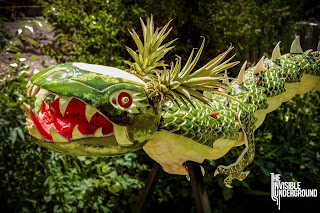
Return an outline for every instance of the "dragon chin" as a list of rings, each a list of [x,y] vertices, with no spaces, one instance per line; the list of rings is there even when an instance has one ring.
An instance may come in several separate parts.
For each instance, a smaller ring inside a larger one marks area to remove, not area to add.
[[[119,155],[134,151],[141,148],[144,144],[135,144],[131,142],[127,135],[127,127],[117,125],[108,120],[99,110],[94,107],[75,97],[60,96],[31,83],[28,83],[28,94],[32,96],[37,95],[34,112],[29,105],[24,103],[24,107],[27,115],[26,122],[29,133],[43,146],[54,151],[72,155],[108,156]],[[51,94],[55,95],[55,100],[48,104],[44,100]]]

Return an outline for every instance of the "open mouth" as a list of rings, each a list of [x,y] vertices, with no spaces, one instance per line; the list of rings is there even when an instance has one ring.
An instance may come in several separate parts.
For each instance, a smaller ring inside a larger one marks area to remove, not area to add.
[[[51,142],[70,142],[70,141],[88,137],[103,137],[113,135],[114,131],[114,126],[99,110],[77,98],[57,95],[29,82],[27,85],[28,94],[32,96],[37,96],[35,103],[34,111],[32,111],[29,105],[25,104],[24,105],[27,115],[26,121],[28,130],[31,135],[39,140]],[[54,96],[51,102],[50,100],[50,96]]]

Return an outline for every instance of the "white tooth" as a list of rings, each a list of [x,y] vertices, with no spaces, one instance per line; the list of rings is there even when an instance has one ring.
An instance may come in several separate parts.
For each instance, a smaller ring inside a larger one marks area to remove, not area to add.
[[[134,143],[130,141],[127,136],[127,127],[119,126],[115,124],[114,125],[114,136],[115,136],[117,141],[120,146],[128,146],[133,144]]]
[[[31,85],[32,84],[31,81],[28,81],[27,86],[26,84],[26,88],[29,88]]]
[[[101,127],[97,129],[94,134],[94,137],[103,137],[102,128],[103,127]]]
[[[44,138],[35,125],[33,123],[28,126],[27,127],[30,134],[30,135],[39,140],[45,141],[44,140]]]
[[[72,140],[80,139],[84,137],[84,136],[78,129],[78,125],[76,125],[73,130],[72,133]]]
[[[263,56],[259,61],[256,66],[254,70],[253,74],[257,74],[265,70],[265,68],[263,64],[263,63],[265,56]]]
[[[46,89],[41,88],[37,95],[37,97],[35,103],[35,113],[38,114],[41,109],[42,106],[44,101],[49,94],[49,91],[45,90]]]
[[[60,96],[59,101],[59,105],[60,111],[62,115],[63,116],[64,116],[66,109],[68,105],[72,98],[73,97]]]
[[[303,52],[303,51],[300,44],[300,36],[297,36],[292,43],[290,51],[290,53],[297,53],[302,54]]]
[[[280,42],[282,41],[279,41],[275,47],[272,53],[271,61],[272,60],[274,61],[280,58],[281,57],[280,48]]]
[[[31,97],[35,96],[39,91],[40,89],[40,87],[36,85],[34,85],[32,90],[31,93]]]
[[[34,87],[34,84],[31,84],[27,89],[27,93],[30,97],[33,87]]]
[[[57,132],[54,127],[52,123],[51,125],[50,129],[50,133],[52,137],[53,142],[69,142],[66,138]]]
[[[32,112],[30,106],[25,103],[23,103],[27,116],[27,118],[31,119],[32,121]]]
[[[85,116],[86,116],[88,122],[90,122],[91,119],[93,115],[97,112],[99,111],[94,107],[90,105],[86,104]]]

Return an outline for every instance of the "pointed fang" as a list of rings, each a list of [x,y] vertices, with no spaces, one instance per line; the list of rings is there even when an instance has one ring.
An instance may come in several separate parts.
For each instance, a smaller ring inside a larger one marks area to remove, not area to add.
[[[27,94],[30,96],[32,92],[32,90],[34,86],[32,83],[27,89]]]
[[[272,53],[271,60],[275,61],[276,60],[280,58],[281,56],[280,49],[280,45],[281,41],[279,41],[275,47]]]
[[[59,105],[60,111],[62,116],[64,116],[66,110],[68,105],[72,98],[73,97],[60,96],[59,101]]]
[[[23,103],[23,105],[25,109],[27,116],[27,118],[32,120],[32,112],[30,106],[25,103]]]
[[[39,140],[40,140],[44,141],[44,137],[41,134],[37,128],[33,123],[32,121],[28,120],[27,121],[27,128],[30,134],[30,135]]]
[[[39,91],[40,89],[40,87],[36,85],[34,85],[31,92],[31,97],[35,96]]]
[[[295,54],[302,54],[303,52],[303,51],[300,44],[300,36],[297,36],[292,43],[290,51],[290,53]]]
[[[263,63],[265,56],[263,56],[259,61],[254,70],[253,74],[258,74],[266,69],[263,64]]]
[[[31,81],[28,81],[27,85],[26,86],[27,90],[32,84]]]
[[[91,119],[93,115],[97,112],[99,111],[94,107],[90,105],[86,104],[85,116],[86,116],[88,122],[90,122]]]
[[[103,137],[102,128],[102,127],[98,128],[94,133],[94,137]]]
[[[45,90],[46,89],[41,88],[37,95],[37,97],[35,103],[35,110],[34,110],[37,115],[41,109],[43,102],[49,94],[49,91]]]
[[[75,140],[83,138],[84,136],[80,131],[79,132],[78,125],[76,125],[73,130],[72,133],[72,140]]]
[[[127,127],[121,126],[114,124],[114,136],[115,136],[117,141],[120,146],[128,146],[133,144],[134,143],[130,141],[127,136]]]
[[[59,133],[58,133],[54,127],[53,128],[53,124],[51,124],[50,131],[50,133],[52,137],[53,142],[69,142],[68,140]]]
[[[243,83],[244,79],[244,74],[247,63],[247,61],[245,61],[240,70],[237,81],[237,84],[240,85]]]

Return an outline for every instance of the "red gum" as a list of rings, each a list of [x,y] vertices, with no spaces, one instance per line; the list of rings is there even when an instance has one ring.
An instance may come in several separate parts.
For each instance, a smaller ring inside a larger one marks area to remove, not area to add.
[[[33,112],[33,121],[36,126],[41,134],[48,140],[52,140],[52,137],[49,131],[52,123],[58,133],[65,137],[66,139],[71,140],[72,138],[72,132],[75,126],[78,125],[78,129],[83,135],[88,136],[93,136],[94,132],[99,128],[102,127],[102,131],[103,135],[107,135],[113,133],[113,125],[103,116],[96,112],[92,117],[90,123],[87,120],[85,114],[86,104],[78,99],[74,98],[70,101],[65,112],[64,116],[61,115],[59,105],[59,98],[54,101],[48,105],[44,101],[41,111],[37,119]]]

